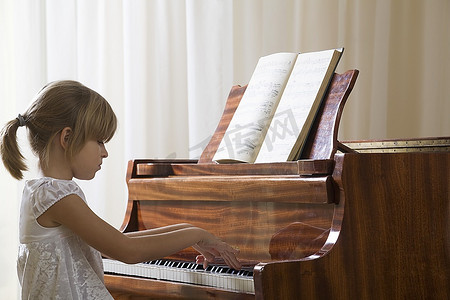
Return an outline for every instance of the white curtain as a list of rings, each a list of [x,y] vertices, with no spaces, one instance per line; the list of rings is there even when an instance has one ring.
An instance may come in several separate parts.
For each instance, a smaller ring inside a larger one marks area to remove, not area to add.
[[[219,119],[228,93],[233,84],[247,84],[259,56],[285,51],[302,52],[341,47],[346,47],[337,72],[355,68],[360,70],[359,78],[345,110],[340,130],[340,139],[365,139],[440,136],[450,136],[450,59],[450,5],[448,0],[396,0],[386,1],[335,0],[234,0],[102,0],[1,0],[0,5],[0,123],[3,124],[25,110],[34,94],[48,81],[60,79],[76,79],[107,97],[117,114],[120,123],[117,135],[107,146],[110,156],[94,180],[80,183],[85,191],[91,206],[97,213],[116,227],[121,227],[127,199],[125,176],[127,160],[135,158],[198,157],[214,130]],[[0,218],[0,299],[13,299],[17,297],[18,283],[15,268],[15,262],[18,239],[18,206],[23,183],[12,180],[4,169],[0,168],[1,205]],[[37,164],[27,149],[25,131],[20,128],[20,137],[23,151],[30,158],[29,164],[33,167]],[[34,167],[25,177],[32,178],[37,174]]]

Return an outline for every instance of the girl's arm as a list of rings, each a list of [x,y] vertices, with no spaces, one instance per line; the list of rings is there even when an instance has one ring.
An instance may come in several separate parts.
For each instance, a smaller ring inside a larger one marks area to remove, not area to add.
[[[167,226],[151,229],[144,230],[131,232],[123,233],[129,237],[134,237],[152,235],[156,234],[165,233],[181,229],[192,227],[194,227],[193,225],[186,223],[182,223],[178,224],[170,225]]]
[[[181,224],[135,233],[123,234],[100,218],[95,214],[78,195],[69,195],[57,202],[38,218],[38,222],[42,225],[51,223],[64,225],[70,229],[87,243],[108,257],[128,263],[135,263],[157,259],[177,252],[185,248],[192,246],[201,252],[206,261],[211,261],[217,256],[221,256],[230,268],[238,269],[242,267],[236,257],[238,251],[203,229],[185,224]]]

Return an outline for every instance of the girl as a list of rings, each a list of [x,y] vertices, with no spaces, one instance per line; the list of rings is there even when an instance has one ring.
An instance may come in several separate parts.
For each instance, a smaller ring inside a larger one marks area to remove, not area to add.
[[[0,151],[4,165],[14,178],[22,179],[23,173],[27,168],[17,142],[16,133],[19,127],[26,127],[33,152],[38,158],[43,177],[37,179],[26,181],[21,205],[19,230],[20,240],[19,252],[17,264],[23,299],[112,299],[103,282],[103,267],[100,253],[108,257],[128,263],[135,263],[152,260],[169,255],[192,245],[201,254],[197,258],[197,262],[206,264],[213,260],[215,256],[221,256],[230,267],[240,269],[240,264],[236,257],[237,251],[205,230],[186,224],[179,224],[150,230],[131,233],[122,233],[98,217],[87,205],[82,191],[72,179],[90,180],[101,167],[102,161],[109,155],[104,146],[113,136],[116,129],[116,117],[107,101],[96,92],[75,81],[59,81],[48,84],[40,91],[27,111],[5,125],[1,133]]]

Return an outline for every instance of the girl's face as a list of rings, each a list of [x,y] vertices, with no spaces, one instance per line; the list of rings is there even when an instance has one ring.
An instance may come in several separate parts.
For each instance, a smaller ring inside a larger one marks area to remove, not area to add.
[[[108,156],[108,153],[103,142],[98,141],[94,140],[88,140],[80,152],[76,154],[71,162],[72,173],[75,178],[83,180],[89,180],[94,178],[96,172],[101,169],[102,160]]]

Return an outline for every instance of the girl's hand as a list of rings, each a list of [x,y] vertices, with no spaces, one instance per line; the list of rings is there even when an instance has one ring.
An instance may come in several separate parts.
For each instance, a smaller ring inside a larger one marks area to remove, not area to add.
[[[208,264],[204,256],[203,255],[199,255],[197,256],[196,257],[196,264],[202,264],[204,269],[206,269]],[[198,251],[197,248],[196,250]]]
[[[193,247],[202,255],[196,256],[196,263],[203,264],[204,269],[208,266],[208,262],[213,262],[215,257],[219,256],[223,258],[225,262],[230,268],[237,269],[241,269],[241,264],[236,256],[239,252],[238,250],[232,247],[211,234],[207,233],[206,238],[203,239],[195,245]]]

